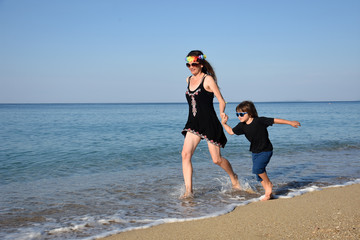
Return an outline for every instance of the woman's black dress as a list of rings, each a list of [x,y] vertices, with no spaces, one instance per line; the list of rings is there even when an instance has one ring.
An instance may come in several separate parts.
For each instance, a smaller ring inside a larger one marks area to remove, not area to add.
[[[215,145],[224,148],[227,141],[227,139],[225,135],[221,124],[218,118],[214,109],[213,101],[214,97],[214,93],[206,91],[203,85],[206,74],[201,81],[200,85],[194,91],[190,91],[189,87],[191,79],[189,76],[187,91],[186,92],[186,96],[189,106],[189,113],[187,122],[184,129],[183,129],[182,133],[185,137],[187,132],[190,132],[199,136],[209,142]]]

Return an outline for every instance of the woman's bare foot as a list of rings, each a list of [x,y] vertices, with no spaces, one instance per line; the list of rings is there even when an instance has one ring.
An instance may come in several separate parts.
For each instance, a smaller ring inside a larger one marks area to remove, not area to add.
[[[247,188],[243,190],[250,194],[256,194],[256,192],[250,187]]]
[[[194,194],[191,192],[186,192],[179,198],[182,199],[186,199],[193,198]]]
[[[238,179],[238,175],[236,174],[234,174],[234,180],[232,180],[233,189],[238,190],[242,190],[241,186]]]

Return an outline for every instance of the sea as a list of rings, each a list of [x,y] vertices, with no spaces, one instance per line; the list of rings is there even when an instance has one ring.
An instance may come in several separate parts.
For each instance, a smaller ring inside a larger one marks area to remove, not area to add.
[[[187,120],[188,103],[135,103],[131,104],[0,104],[0,239],[95,239],[134,229],[145,228],[164,223],[214,217],[230,212],[236,207],[259,201],[265,192],[251,171],[252,165],[249,143],[244,136],[231,136],[226,133],[228,142],[221,154],[229,160],[244,189],[252,189],[254,193],[233,190],[228,175],[218,166],[212,163],[206,141],[201,141],[193,156],[193,168],[194,198],[180,199],[185,189],[182,175],[181,152],[184,138],[181,132]],[[360,183],[360,101],[348,102],[255,102],[259,115],[300,121],[300,128],[276,124],[267,128],[274,147],[274,153],[266,171],[274,185],[275,198],[289,198],[311,191],[319,191],[325,188]],[[229,119],[228,124],[233,127],[239,122],[234,113],[237,103],[228,103],[226,109]],[[213,105],[218,113],[218,103]]]

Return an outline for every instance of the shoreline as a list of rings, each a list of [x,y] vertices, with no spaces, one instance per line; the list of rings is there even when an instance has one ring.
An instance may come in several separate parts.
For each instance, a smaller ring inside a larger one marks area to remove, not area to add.
[[[319,191],[309,192],[302,195],[291,198],[281,198],[263,202],[255,202],[242,206],[237,207],[231,212],[220,216],[196,220],[192,220],[181,222],[167,223],[143,229],[137,229],[119,233],[114,235],[98,239],[105,240],[134,239],[252,239],[360,239],[360,183],[349,185],[325,188]]]

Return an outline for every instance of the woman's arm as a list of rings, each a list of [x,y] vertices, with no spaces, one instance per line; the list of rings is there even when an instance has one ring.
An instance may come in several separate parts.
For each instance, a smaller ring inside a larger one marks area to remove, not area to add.
[[[204,83],[204,87],[207,91],[212,92],[213,92],[216,98],[218,99],[219,103],[220,117],[223,118],[224,118],[226,114],[224,112],[226,107],[226,103],[218,87],[218,86],[212,76],[209,75],[205,77]]]
[[[274,123],[277,124],[287,124],[293,126],[291,127],[299,128],[297,127],[301,126],[300,122],[296,121],[292,121],[283,119],[274,118]]]

